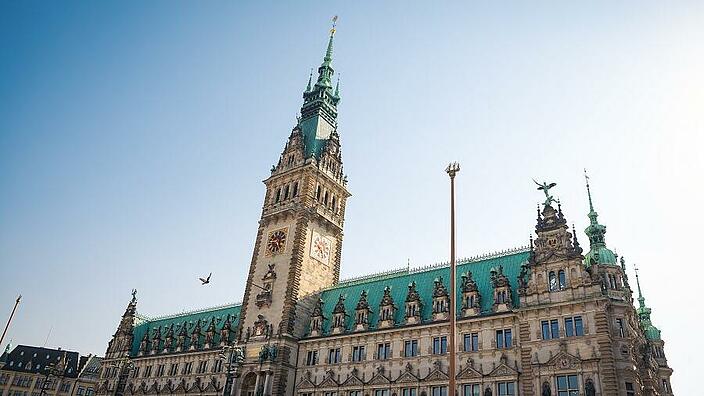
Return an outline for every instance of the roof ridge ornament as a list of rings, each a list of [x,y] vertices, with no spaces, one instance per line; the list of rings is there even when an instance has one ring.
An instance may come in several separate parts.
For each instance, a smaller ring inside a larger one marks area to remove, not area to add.
[[[546,197],[544,204],[547,207],[552,205],[550,204],[556,200],[549,194],[549,190],[557,185],[553,181],[552,183],[548,183],[546,182],[540,183],[533,179],[534,183],[540,187],[536,188],[543,191]]]

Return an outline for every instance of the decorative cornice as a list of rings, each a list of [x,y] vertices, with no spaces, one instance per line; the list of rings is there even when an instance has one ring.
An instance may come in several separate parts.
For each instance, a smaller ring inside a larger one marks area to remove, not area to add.
[[[151,317],[141,314],[137,314],[136,318],[143,322],[150,322],[168,319],[172,319],[190,315],[198,314],[220,309],[240,307],[242,306],[242,302],[236,302],[232,303],[228,303],[216,306],[209,307],[196,309],[189,311],[184,311],[180,313],[171,314],[153,317]]]

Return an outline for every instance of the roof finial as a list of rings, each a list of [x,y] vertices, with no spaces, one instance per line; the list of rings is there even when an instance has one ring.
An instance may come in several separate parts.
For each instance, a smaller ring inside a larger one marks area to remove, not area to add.
[[[338,73],[338,77],[337,81],[334,95],[335,97],[339,97],[340,78],[340,73]]]
[[[336,14],[332,19],[332,27],[330,30],[330,36],[328,45],[326,53],[324,60],[328,63],[332,60],[333,44],[333,38],[336,31],[336,25],[338,17]]]
[[[588,195],[589,204],[590,208],[590,212],[594,212],[594,211],[591,194],[590,191],[589,178],[586,168],[584,168],[584,173]]]

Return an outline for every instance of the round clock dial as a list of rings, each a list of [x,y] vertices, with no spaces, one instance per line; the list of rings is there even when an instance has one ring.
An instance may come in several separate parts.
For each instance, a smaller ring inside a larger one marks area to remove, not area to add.
[[[273,254],[277,254],[283,251],[285,247],[287,236],[285,230],[279,230],[272,232],[269,236],[267,244],[267,249],[269,253]]]

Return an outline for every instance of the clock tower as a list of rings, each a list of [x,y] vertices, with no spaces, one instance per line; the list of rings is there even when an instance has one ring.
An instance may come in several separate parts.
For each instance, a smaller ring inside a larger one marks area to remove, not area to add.
[[[334,72],[332,66],[333,39],[335,31],[333,27],[322,64],[318,69],[317,81],[313,84],[312,73],[305,91],[300,115],[276,164],[272,167],[270,176],[264,181],[266,192],[244,296],[239,324],[239,340],[246,344],[247,360],[256,358],[264,346],[277,345],[279,356],[274,359],[282,366],[295,365],[295,346],[295,340],[303,335],[307,321],[299,300],[303,297],[338,282],[346,201],[350,195],[346,188],[347,180],[344,174],[337,125],[337,106],[340,100],[338,82],[334,89],[331,81]],[[278,376],[274,370],[271,388],[274,395],[277,390],[288,394],[284,372]]]

